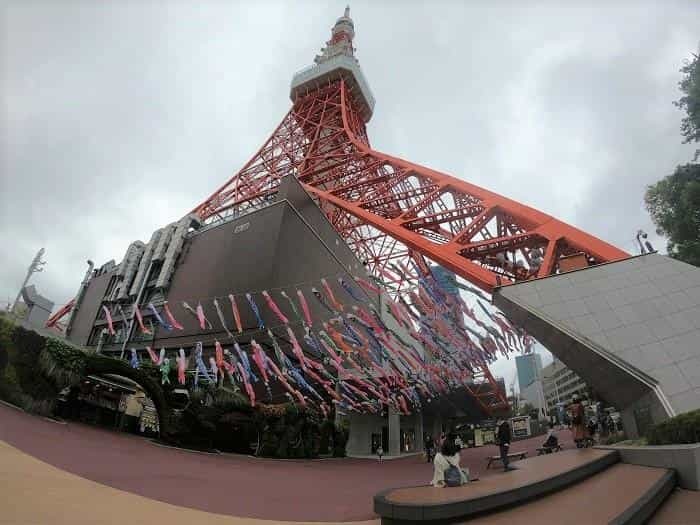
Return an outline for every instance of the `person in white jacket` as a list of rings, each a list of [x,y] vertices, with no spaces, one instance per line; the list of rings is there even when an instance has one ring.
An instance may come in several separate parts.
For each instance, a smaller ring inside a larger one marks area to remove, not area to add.
[[[440,451],[435,455],[434,464],[434,475],[430,485],[437,487],[445,487],[445,472],[452,466],[459,467],[462,479],[462,484],[466,484],[469,480],[469,470],[460,467],[460,456],[459,452],[454,444],[454,440],[446,439],[443,444]]]

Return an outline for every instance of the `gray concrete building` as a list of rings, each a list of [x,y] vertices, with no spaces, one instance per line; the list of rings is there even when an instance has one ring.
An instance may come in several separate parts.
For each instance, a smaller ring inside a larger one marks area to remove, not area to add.
[[[548,414],[548,407],[545,396],[543,379],[540,376],[524,388],[521,388],[519,394],[520,405],[527,403],[533,406],[538,412],[538,417],[542,419],[546,418]]]
[[[557,405],[563,403],[568,405],[571,401],[572,397],[576,394],[583,398],[591,396],[591,389],[579,375],[569,368],[560,360],[556,358],[551,363],[542,369],[542,379],[544,394],[549,414],[555,414]]]
[[[534,352],[533,353],[515,356],[515,360],[518,383],[521,392],[540,377],[542,368],[542,361],[541,357],[538,353]]]
[[[648,254],[616,262],[596,266],[535,280],[502,287],[494,293],[494,303],[515,323],[523,326],[549,350],[594,389],[597,395],[609,404],[620,409],[625,430],[632,436],[643,434],[650,424],[700,407],[700,268],[657,254]]]
[[[25,325],[34,328],[43,328],[55,304],[50,300],[38,293],[34,285],[23,286],[21,291],[21,295],[24,305],[23,311],[21,316]]]

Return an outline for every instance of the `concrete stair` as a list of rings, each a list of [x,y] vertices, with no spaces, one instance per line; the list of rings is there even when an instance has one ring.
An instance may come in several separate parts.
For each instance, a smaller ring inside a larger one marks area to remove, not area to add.
[[[515,463],[519,470],[489,476],[459,488],[408,487],[385,491],[375,497],[375,512],[381,516],[383,524],[458,523],[493,524],[565,523],[576,525],[611,524],[620,525],[646,523],[676,486],[676,474],[673,470],[620,463],[617,452],[591,449],[565,451],[555,454],[531,458]]]
[[[588,525],[597,524],[616,524],[614,525],[645,523],[672,490],[675,483],[673,472],[663,469],[618,463],[580,482],[541,498],[517,505],[509,509],[491,513],[464,522],[472,524],[509,525],[517,523],[560,523]]]
[[[656,511],[648,522],[649,525],[683,525],[697,523],[700,521],[700,491],[691,490],[687,490],[676,487]]]

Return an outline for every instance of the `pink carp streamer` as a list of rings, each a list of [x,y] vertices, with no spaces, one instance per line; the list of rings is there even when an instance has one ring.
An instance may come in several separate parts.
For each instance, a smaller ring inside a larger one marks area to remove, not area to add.
[[[196,315],[198,319],[200,328],[202,330],[208,329],[211,330],[212,326],[205,314],[201,303],[198,303],[196,310]]]
[[[146,349],[149,356],[153,364],[158,365],[160,364],[160,360],[159,358],[154,351],[150,346],[146,346]]]
[[[240,313],[238,308],[237,303],[233,294],[229,294],[228,297],[230,301],[231,306],[237,330],[240,335],[243,331],[241,321]]]
[[[303,370],[306,371],[307,369],[304,359],[303,351],[292,329],[287,325],[287,331],[292,347],[292,349]]]
[[[176,319],[172,313],[168,305],[168,301],[165,301],[163,305],[164,310],[167,318],[170,324],[176,329],[180,330],[184,330],[184,328]]]
[[[345,414],[350,411],[379,413],[386,405],[403,414],[419,411],[425,402],[472,383],[476,368],[494,361],[501,354],[507,356],[515,350],[528,352],[535,341],[521,329],[514,326],[500,313],[493,313],[477,300],[482,321],[460,296],[441,288],[441,284],[429,272],[418,277],[418,286],[397,300],[382,300],[381,314],[370,297],[364,299],[339,277],[338,282],[356,304],[342,304],[325,278],[320,280],[323,291],[311,286],[311,291],[326,309],[326,317],[314,320],[303,290],[296,289],[299,311],[286,292],[279,292],[294,313],[293,321],[288,318],[267,290],[261,292],[267,306],[279,322],[278,326],[264,326],[258,309],[250,294],[246,296],[258,320],[258,330],[252,329],[251,333],[265,331],[271,343],[269,353],[253,338],[247,342],[253,365],[227,327],[222,309],[214,302],[222,326],[233,340],[238,358],[216,341],[208,360],[215,387],[227,376],[238,392],[242,386],[253,407],[258,401],[260,388],[264,385],[268,398],[273,401],[272,386],[277,381],[291,402],[305,407],[312,406],[326,417],[332,417],[332,407]],[[195,317],[201,330],[212,328],[200,302],[194,310],[183,301],[183,308]],[[176,359],[179,383],[185,386],[188,361],[181,348]],[[244,332],[235,296],[230,294],[229,299],[238,334]],[[152,347],[145,347],[151,361],[158,366],[165,361],[165,349],[158,357]],[[353,278],[366,292],[383,293],[379,288],[361,278]],[[163,310],[170,324],[177,329],[183,330],[165,301]],[[149,332],[138,308],[134,304],[134,314],[143,334]],[[304,338],[296,338],[294,324],[303,324]],[[111,334],[113,329],[109,308],[103,306]],[[387,323],[386,308],[396,322]],[[394,270],[402,274],[409,270],[397,266]],[[312,329],[315,320],[317,329]]]
[[[116,333],[114,329],[112,316],[110,311],[107,307],[103,305],[102,308],[105,314],[106,319],[108,324],[108,331],[110,335],[114,336]]]
[[[178,381],[181,385],[185,385],[186,381],[186,370],[188,362],[187,358],[185,356],[185,351],[181,348],[179,351],[179,356],[177,357],[178,373]]]
[[[297,294],[300,304],[302,308],[306,323],[307,327],[312,327],[313,325],[308,304],[301,290],[297,290]]]
[[[329,284],[325,278],[321,278],[321,283],[329,299],[330,304],[334,307],[336,311],[343,312],[343,305],[338,301],[337,301],[331,288]]]
[[[280,321],[284,324],[289,324],[289,320],[281,311],[278,306],[267,291],[263,291],[262,294],[269,308],[273,311]]]
[[[152,333],[144,324],[142,315],[137,305],[135,303],[134,306],[133,306],[136,318],[141,331],[144,334],[150,335]]]

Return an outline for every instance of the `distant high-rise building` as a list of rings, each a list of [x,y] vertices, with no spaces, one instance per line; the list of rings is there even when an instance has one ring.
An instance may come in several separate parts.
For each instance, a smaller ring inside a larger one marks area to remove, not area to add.
[[[568,404],[574,394],[584,397],[590,396],[591,390],[584,380],[559,360],[555,358],[554,361],[542,370],[541,375],[543,382],[545,398],[550,411],[553,411],[557,404],[561,403]]]
[[[530,354],[516,356],[515,360],[517,372],[519,388],[521,392],[537,379],[541,377],[542,363],[541,356],[535,352]]]

